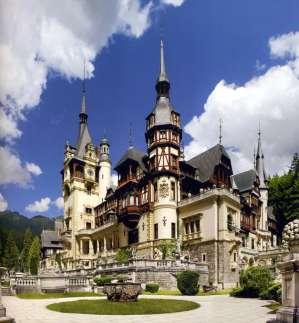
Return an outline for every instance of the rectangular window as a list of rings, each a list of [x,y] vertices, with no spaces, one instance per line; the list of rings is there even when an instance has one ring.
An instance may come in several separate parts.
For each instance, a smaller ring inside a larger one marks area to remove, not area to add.
[[[190,230],[189,229],[189,223],[187,223],[189,222],[185,223],[185,234],[189,234]]]
[[[246,238],[244,237],[242,237],[242,247],[246,247]]]
[[[253,238],[251,240],[251,249],[254,249],[255,247],[255,242]]]
[[[191,221],[190,224],[190,232],[193,233],[194,233],[194,221]]]
[[[171,182],[171,200],[173,200],[174,202],[175,198],[175,194],[176,196],[175,191],[175,182]]]
[[[234,262],[237,262],[237,254],[238,253],[234,252]]]
[[[85,211],[87,214],[92,214],[92,208],[87,208],[86,206]]]
[[[176,224],[175,223],[171,223],[171,236],[172,238],[176,238]]]
[[[157,183],[155,183],[154,186],[154,200],[155,202],[158,201],[158,196]]]
[[[158,239],[158,223],[155,223],[154,226],[154,239]]]
[[[206,253],[203,253],[202,256],[202,262],[206,262]]]
[[[161,130],[160,133],[160,139],[166,139],[166,131]]]
[[[196,221],[195,219],[195,226],[196,232],[199,232],[200,230],[200,222],[198,218]]]
[[[91,229],[91,222],[86,222],[86,229]]]

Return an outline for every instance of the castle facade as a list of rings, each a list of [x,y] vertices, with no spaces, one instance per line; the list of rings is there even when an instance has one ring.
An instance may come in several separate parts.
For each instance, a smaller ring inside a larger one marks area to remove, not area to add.
[[[110,145],[107,138],[103,138],[99,145],[94,144],[89,133],[84,88],[81,108],[79,133],[76,146],[66,144],[62,174],[62,187],[64,202],[64,229],[62,235],[64,248],[61,254],[65,270],[96,268],[102,262],[114,261],[119,249],[129,250],[133,258],[158,260],[169,257],[185,259],[195,262],[208,264],[210,284],[226,287],[235,286],[239,278],[239,271],[245,266],[254,264],[259,253],[275,248],[277,243],[276,221],[268,207],[268,186],[262,150],[260,132],[258,138],[258,147],[253,169],[239,174],[233,174],[231,159],[221,142],[190,160],[185,160],[181,144],[182,134],[180,115],[171,104],[170,95],[170,82],[166,74],[163,43],[161,40],[160,53],[160,71],[156,84],[156,102],[153,109],[146,118],[145,135],[147,149],[144,153],[131,145],[114,167],[118,175],[117,187],[112,185],[111,174]]]

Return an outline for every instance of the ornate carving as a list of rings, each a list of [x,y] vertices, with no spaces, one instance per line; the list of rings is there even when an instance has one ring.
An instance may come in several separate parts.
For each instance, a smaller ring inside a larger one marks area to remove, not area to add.
[[[168,183],[164,182],[160,184],[160,189],[159,187],[160,196],[163,198],[167,198],[165,197],[169,196],[169,187]]]

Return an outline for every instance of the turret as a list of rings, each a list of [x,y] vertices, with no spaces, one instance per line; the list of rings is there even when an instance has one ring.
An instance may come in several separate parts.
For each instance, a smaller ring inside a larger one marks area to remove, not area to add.
[[[163,42],[161,39],[160,46],[160,70],[155,87],[156,91],[156,102],[153,111],[148,115],[145,135],[147,143],[149,160],[149,175],[151,179],[153,195],[154,195],[154,230],[153,235],[154,239],[166,239],[177,238],[177,220],[176,209],[179,196],[179,164],[181,153],[180,144],[182,135],[182,131],[180,127],[180,115],[174,109],[170,102],[170,97],[169,93],[170,87],[170,83],[166,73]]]
[[[255,157],[255,169],[257,174],[259,178],[259,188],[261,196],[262,205],[261,210],[261,217],[260,221],[261,225],[260,225],[262,230],[267,230],[268,210],[267,206],[268,204],[268,182],[264,164],[264,155],[262,150],[261,137],[261,131],[259,128],[258,137],[258,142],[257,149]]]
[[[107,190],[111,185],[111,167],[110,154],[109,150],[110,146],[108,139],[104,137],[100,142],[99,159],[99,194],[100,202],[104,201],[106,196]]]

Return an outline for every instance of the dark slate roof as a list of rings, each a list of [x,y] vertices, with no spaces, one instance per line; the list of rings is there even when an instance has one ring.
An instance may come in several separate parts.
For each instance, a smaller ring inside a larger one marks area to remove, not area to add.
[[[133,147],[130,147],[118,162],[116,165],[114,169],[116,170],[118,169],[120,165],[122,165],[125,161],[130,160],[136,161],[142,169],[144,171],[146,171],[146,168],[143,160],[145,156],[145,154],[137,149]]]
[[[256,170],[252,169],[238,174],[233,175],[232,178],[234,181],[237,187],[240,192],[244,192],[252,189],[253,186],[257,176]]]
[[[63,245],[60,238],[59,238],[57,233],[56,231],[44,230],[43,230],[41,234],[41,247],[44,248],[63,248]]]
[[[207,181],[213,174],[214,172],[215,166],[217,166],[220,162],[223,155],[227,157],[230,161],[230,158],[228,154],[222,145],[218,144],[202,153],[188,161],[186,162],[189,164],[193,167],[197,169],[198,171],[199,180],[203,182]]]
[[[87,123],[80,125],[80,131],[78,140],[77,145],[77,155],[79,158],[83,158],[85,151],[85,149],[86,145],[92,142],[89,132],[88,128]]]
[[[268,219],[269,219],[276,222],[277,221],[276,217],[273,212],[273,207],[271,206],[269,206],[267,210]]]
[[[155,115],[155,125],[159,125],[170,124],[172,123],[171,116],[172,111],[174,111],[174,110],[170,103],[169,98],[162,96],[158,99],[158,100],[156,104],[152,113]]]

